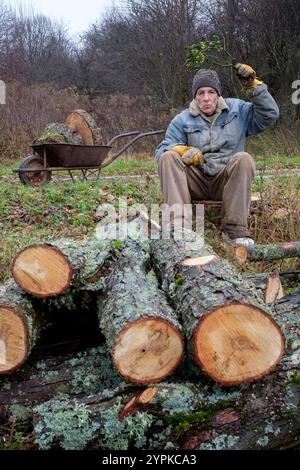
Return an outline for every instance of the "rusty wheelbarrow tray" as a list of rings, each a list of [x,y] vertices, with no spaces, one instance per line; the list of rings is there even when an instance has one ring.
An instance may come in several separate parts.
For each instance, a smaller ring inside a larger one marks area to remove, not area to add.
[[[134,131],[121,134],[114,137],[105,145],[78,145],[63,143],[48,143],[34,144],[30,147],[33,149],[33,154],[26,157],[22,160],[18,168],[12,171],[18,173],[19,177],[23,184],[34,186],[39,186],[51,180],[52,175],[52,171],[68,171],[74,183],[73,171],[81,171],[81,181],[87,180],[88,175],[94,174],[98,180],[102,169],[109,165],[133,144],[140,139],[150,136],[163,134],[166,130],[158,130],[156,131],[146,132]],[[131,140],[114,154],[109,155],[113,145],[117,140],[126,137],[131,137]]]

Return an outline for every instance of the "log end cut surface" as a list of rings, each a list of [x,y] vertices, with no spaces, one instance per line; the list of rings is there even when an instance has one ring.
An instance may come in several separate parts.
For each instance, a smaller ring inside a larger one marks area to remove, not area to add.
[[[15,258],[13,265],[12,272],[14,278],[18,285],[26,292],[38,297],[46,297],[55,296],[64,293],[70,285],[72,274],[72,270],[69,262],[63,253],[54,247],[46,245],[33,245],[19,252]]]
[[[115,365],[119,371],[126,379],[139,384],[145,384],[160,381],[173,372],[182,360],[184,352],[184,347],[182,335],[168,321],[158,318],[144,318],[135,321],[121,331],[116,340],[113,354]]]
[[[239,261],[242,263],[246,262],[248,257],[248,252],[247,247],[241,245],[239,246],[238,246],[234,249],[235,255],[238,261]]]
[[[18,368],[23,363],[27,356],[28,346],[27,333],[23,322],[21,318],[13,308],[0,306],[0,374],[5,374]]]
[[[205,316],[200,322],[195,332],[194,352],[196,361],[203,371],[213,379],[223,385],[234,385],[259,379],[270,372],[280,361],[284,352],[284,338],[280,329],[272,319],[260,309],[247,304],[231,304],[216,308]]]
[[[100,137],[100,131],[95,121],[90,114],[85,111],[86,110],[78,109],[70,113],[65,120],[65,123],[69,128],[72,132],[78,133],[81,137],[85,145],[94,145],[99,144]]]

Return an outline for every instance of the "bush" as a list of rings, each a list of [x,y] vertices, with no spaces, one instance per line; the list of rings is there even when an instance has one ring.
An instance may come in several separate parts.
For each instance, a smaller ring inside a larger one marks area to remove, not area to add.
[[[32,85],[27,87],[16,81],[6,83],[7,94],[6,105],[0,105],[0,160],[14,160],[22,158],[29,152],[32,141],[39,136],[47,124],[54,122],[64,122],[65,118],[72,110],[81,108],[92,114],[102,131],[104,144],[114,136],[124,132],[135,130],[146,131],[165,129],[173,118],[181,109],[172,109],[158,104],[152,96],[131,96],[122,94],[108,95],[103,95],[92,98],[86,95],[79,95],[76,88],[59,89],[53,84]],[[248,145],[248,149],[253,156],[300,155],[300,126],[295,123],[293,127],[287,125],[283,122],[266,132],[250,139]],[[140,141],[128,150],[127,154],[138,153],[152,153],[156,144],[161,140],[162,135]],[[129,139],[117,142],[116,147],[123,145]]]
[[[68,114],[75,109],[84,109],[92,114],[102,131],[104,138],[104,144],[114,135],[133,130],[154,130],[165,127],[170,119],[169,113],[152,105],[150,98],[139,98],[121,94],[113,95],[107,95],[91,99],[87,96],[76,94],[76,90],[71,88],[60,90],[53,84],[43,85],[34,85],[26,87],[19,82],[15,81],[6,84],[7,93],[6,104],[0,107],[0,159],[13,160],[21,158],[29,152],[32,141],[39,136],[47,124],[54,122],[63,122]],[[135,152],[153,150],[154,138],[138,144],[134,147]]]

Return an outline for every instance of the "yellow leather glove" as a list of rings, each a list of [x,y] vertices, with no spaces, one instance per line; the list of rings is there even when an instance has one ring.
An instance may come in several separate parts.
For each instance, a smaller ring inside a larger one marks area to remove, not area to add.
[[[241,89],[242,92],[246,92],[262,84],[262,83],[263,82],[256,78],[256,73],[254,69],[250,66],[246,64],[237,63],[235,66],[236,72],[239,79],[242,85],[243,85]]]
[[[204,158],[202,153],[201,150],[195,147],[191,147],[182,145],[176,145],[170,150],[177,152],[180,156],[185,164],[188,165],[200,165],[204,163]]]

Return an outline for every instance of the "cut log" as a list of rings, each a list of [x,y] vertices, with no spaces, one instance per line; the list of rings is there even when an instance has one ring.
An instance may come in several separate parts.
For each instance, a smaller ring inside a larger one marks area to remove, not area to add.
[[[155,448],[164,449],[168,442],[173,444],[171,449],[227,450],[278,449],[296,446],[299,442],[300,420],[297,411],[299,404],[299,385],[286,386],[289,393],[283,394],[281,389],[288,381],[287,374],[280,377],[276,374],[268,380],[262,381],[256,387],[250,386],[235,393],[225,391],[217,388],[213,391],[188,382],[182,383],[165,383],[157,385],[158,391],[147,411],[139,411],[139,417],[131,416],[125,417],[123,421],[118,421],[118,413],[120,409],[120,397],[104,401],[103,394],[95,394],[88,397],[79,397],[75,400],[65,396],[59,401],[54,399],[34,408],[34,443],[41,449],[100,449],[144,449]],[[64,422],[68,418],[73,426],[69,430]],[[77,439],[72,441],[71,434],[78,435]],[[182,434],[178,439],[178,430],[181,426]],[[187,446],[194,437],[194,446]],[[74,432],[79,426],[82,433]],[[116,429],[111,435],[111,425]],[[188,396],[188,403],[183,403]],[[143,439],[138,438],[142,433]]]
[[[234,385],[259,379],[270,372],[280,361],[284,352],[284,340],[281,330],[268,313],[268,308],[261,300],[254,285],[245,281],[232,265],[215,255],[209,247],[203,247],[202,238],[191,242],[171,239],[169,240],[155,240],[151,242],[152,255],[155,269],[161,281],[162,287],[168,295],[179,316],[189,344],[190,351],[201,370],[214,380],[223,385]],[[206,264],[199,261],[199,257],[208,257]]]
[[[102,281],[101,266],[110,254],[110,247],[111,241],[100,241],[93,239],[86,241],[67,239],[62,240],[57,240],[49,244],[30,245],[18,253],[15,257],[12,266],[12,275],[18,285],[26,292],[36,297],[46,298],[58,296],[67,292],[71,285],[78,289],[83,287],[87,290],[91,289],[96,290],[98,281],[100,282],[99,289]]]
[[[240,246],[235,247],[235,255],[238,260],[242,263],[249,261],[267,261],[298,257],[300,256],[300,241],[294,242],[288,242],[283,244],[275,245],[255,245],[250,247]]]
[[[281,282],[278,271],[277,272],[271,273],[268,277],[265,296],[265,301],[267,304],[273,302],[278,299],[282,298],[284,296]]]
[[[92,116],[84,110],[78,109],[73,111],[69,114],[65,120],[65,123],[72,132],[78,133],[81,137],[84,144],[89,145],[99,145],[103,144],[101,132]]]
[[[41,245],[32,245],[24,249],[18,253],[13,262],[12,270],[12,274],[16,282],[24,291],[37,297],[48,297],[60,295],[66,292],[70,285],[73,273],[70,263],[64,254],[53,246],[45,244]]]
[[[16,283],[26,292],[36,297],[46,298],[59,296],[67,292],[71,285],[75,289],[95,291],[104,287],[105,281],[102,271],[102,265],[114,254],[115,239],[122,236],[135,239],[135,240],[148,238],[148,224],[149,226],[149,235],[160,230],[157,224],[151,225],[152,221],[143,213],[137,213],[128,224],[117,224],[100,226],[96,237],[88,240],[60,239],[47,243],[30,245],[17,253],[12,264],[12,275]]]
[[[46,321],[43,313],[36,310],[29,299],[25,297],[21,290],[17,287],[13,281],[9,281],[0,287],[0,375],[10,373],[21,367],[27,359],[39,336],[42,331],[46,326]]]
[[[98,306],[100,326],[111,351],[115,366],[125,379],[142,385],[160,381],[173,372],[182,360],[184,351],[184,344],[180,325],[174,312],[168,304],[162,292],[157,288],[155,280],[147,270],[149,255],[146,249],[139,244],[129,240],[123,244],[120,240],[116,256],[116,260],[108,266],[107,290],[99,302]]]
[[[102,272],[102,266],[114,256],[119,243],[118,238],[131,238],[135,240],[148,238],[148,225],[150,225],[149,234],[156,232],[160,227],[156,225],[151,226],[151,222],[145,214],[134,215],[129,223],[98,226],[96,237],[88,240],[60,239],[47,243],[30,245],[19,252],[15,257],[12,264],[12,275],[17,284],[26,292],[33,296],[43,298],[54,297],[71,292],[67,289],[90,291],[101,291],[105,286],[105,277],[106,273]]]
[[[254,275],[250,275],[246,276],[247,281],[249,281],[255,285],[259,291],[261,291],[264,300],[267,304],[272,302],[283,297],[283,290],[281,282],[279,273],[276,271],[272,273],[262,273]]]

